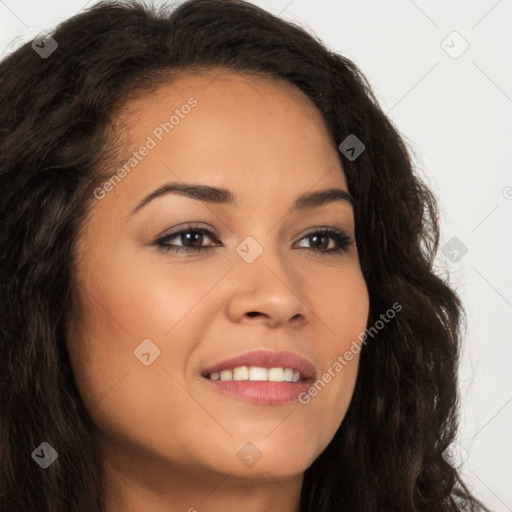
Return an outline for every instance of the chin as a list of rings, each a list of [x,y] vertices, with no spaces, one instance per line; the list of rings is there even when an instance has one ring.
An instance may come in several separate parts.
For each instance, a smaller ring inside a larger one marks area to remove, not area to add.
[[[247,467],[237,461],[229,467],[223,468],[223,472],[229,473],[232,477],[235,476],[242,478],[258,479],[263,481],[267,481],[283,480],[295,477],[304,473],[311,463],[305,460],[287,460],[284,455],[272,457],[272,461],[268,459],[264,462],[263,457],[251,467]]]

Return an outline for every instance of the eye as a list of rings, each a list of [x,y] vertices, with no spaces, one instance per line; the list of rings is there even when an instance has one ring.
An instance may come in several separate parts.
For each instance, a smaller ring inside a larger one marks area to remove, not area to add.
[[[168,252],[181,253],[196,253],[213,247],[203,245],[205,238],[218,241],[217,237],[213,234],[210,230],[196,226],[189,226],[184,229],[164,236],[157,240],[154,244]],[[306,240],[312,242],[313,248],[305,248],[308,254],[312,253],[315,255],[331,255],[346,252],[347,248],[353,243],[349,236],[343,231],[330,227],[325,227],[321,228],[317,228],[303,237],[299,242]],[[179,245],[168,243],[175,240],[179,241],[183,244]]]
[[[174,233],[165,236],[156,241],[156,245],[160,246],[169,252],[182,253],[195,253],[205,249],[209,249],[211,247],[204,247],[202,243],[205,237],[210,238],[215,238],[212,232],[204,228],[194,226],[190,226],[186,228]],[[190,246],[182,245],[184,246],[177,246],[173,244],[169,244],[168,241],[178,239],[186,244],[190,244]]]
[[[313,249],[308,249],[308,253],[313,253],[316,255],[328,255],[337,254],[345,252],[352,243],[350,237],[343,231],[329,227],[323,227],[325,228],[318,229],[304,236],[301,240],[313,240]],[[329,241],[329,239],[334,242],[332,245]],[[330,244],[332,248],[328,248]],[[325,248],[321,248],[324,246],[328,246]]]

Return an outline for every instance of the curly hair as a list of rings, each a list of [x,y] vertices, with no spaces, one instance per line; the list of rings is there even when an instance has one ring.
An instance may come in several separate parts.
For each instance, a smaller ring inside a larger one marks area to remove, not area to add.
[[[105,511],[104,478],[100,457],[92,435],[92,421],[79,395],[66,346],[66,324],[72,299],[75,246],[79,230],[93,202],[92,189],[107,178],[116,156],[116,139],[111,127],[121,107],[131,98],[144,95],[184,71],[224,69],[282,79],[303,91],[322,114],[336,143],[354,133],[367,148],[355,161],[340,154],[350,193],[355,199],[356,244],[370,299],[369,326],[397,300],[402,306],[401,313],[361,350],[359,372],[349,409],[332,441],[305,472],[299,510],[311,512],[427,511],[488,510],[468,489],[446,455],[458,429],[457,371],[464,311],[459,297],[433,268],[440,235],[435,196],[416,174],[405,140],[383,112],[367,79],[352,61],[330,50],[311,33],[242,0],[189,0],[176,7],[151,7],[135,1],[101,2],[58,25],[52,36],[59,46],[45,59],[27,42],[0,62],[0,262],[0,282],[4,301],[0,323],[0,424],[0,509],[4,512]],[[58,460],[42,472],[30,454],[44,439],[57,446]]]

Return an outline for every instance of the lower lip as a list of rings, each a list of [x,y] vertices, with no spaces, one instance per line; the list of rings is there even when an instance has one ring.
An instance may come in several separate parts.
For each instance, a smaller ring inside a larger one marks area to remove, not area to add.
[[[311,386],[312,380],[293,382],[248,381],[228,381],[214,380],[203,378],[218,391],[225,395],[232,396],[245,401],[268,405],[275,405],[295,401],[301,393],[306,392]]]

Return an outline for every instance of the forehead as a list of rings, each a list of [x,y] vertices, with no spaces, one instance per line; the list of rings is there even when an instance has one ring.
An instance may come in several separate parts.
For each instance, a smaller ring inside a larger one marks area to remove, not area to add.
[[[124,107],[119,118],[125,128],[132,134],[151,133],[158,124],[169,120],[174,112],[180,116],[180,130],[172,130],[173,140],[177,138],[191,124],[198,137],[213,134],[221,129],[232,129],[231,137],[247,139],[251,136],[258,139],[275,135],[275,131],[285,127],[276,144],[282,145],[289,139],[302,139],[301,144],[337,147],[322,115],[306,94],[289,82],[273,77],[242,73],[224,69],[213,69],[199,73],[182,72],[167,82],[162,83],[148,94],[141,95],[136,99],[128,102]],[[179,111],[192,97],[197,103],[190,115],[181,116]],[[236,129],[244,128],[243,132]],[[186,122],[181,122],[186,117]]]
[[[346,188],[346,183],[336,145],[320,112],[304,93],[289,83],[280,80],[216,70],[201,75],[183,73],[171,81],[164,83],[149,93],[127,103],[118,119],[117,132],[127,143],[126,156],[119,161],[127,161],[130,155],[139,148],[150,145],[151,149],[136,164],[136,172],[131,172],[129,178],[132,202],[150,187],[169,181],[196,181],[240,190],[243,196],[249,190],[275,195],[277,190],[290,189],[290,194],[296,196],[323,180],[319,186],[337,185]]]

